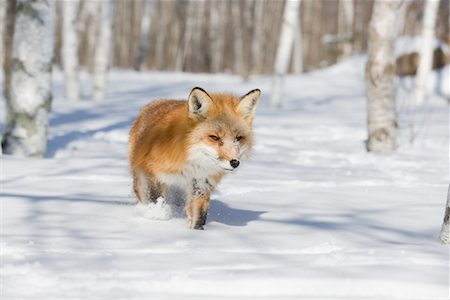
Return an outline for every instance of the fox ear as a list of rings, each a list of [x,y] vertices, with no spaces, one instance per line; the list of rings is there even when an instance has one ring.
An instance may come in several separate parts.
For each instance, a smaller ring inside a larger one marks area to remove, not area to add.
[[[189,112],[189,116],[193,118],[201,119],[205,119],[210,109],[213,104],[213,102],[211,98],[207,92],[201,88],[196,87],[192,89],[189,95],[188,102]]]
[[[262,92],[258,89],[254,89],[245,95],[240,98],[240,101],[238,106],[238,110],[244,118],[244,119],[249,118],[253,118],[255,112],[258,104],[261,93]]]

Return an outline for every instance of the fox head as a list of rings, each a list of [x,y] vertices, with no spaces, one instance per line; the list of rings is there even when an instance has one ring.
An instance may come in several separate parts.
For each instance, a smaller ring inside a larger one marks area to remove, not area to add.
[[[259,89],[253,90],[241,97],[237,97],[229,94],[209,94],[203,89],[196,87],[191,92],[188,99],[188,113],[189,117],[196,125],[191,133],[191,154],[197,159],[203,161],[207,164],[213,166],[221,171],[230,172],[235,170],[240,164],[241,159],[247,157],[250,153],[252,147],[253,141],[252,123],[259,99],[261,93]]]

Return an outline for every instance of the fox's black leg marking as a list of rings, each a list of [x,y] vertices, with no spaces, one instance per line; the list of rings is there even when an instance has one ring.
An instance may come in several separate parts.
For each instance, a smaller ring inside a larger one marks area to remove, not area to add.
[[[201,224],[201,225],[205,225],[206,223],[208,213],[207,210],[206,210],[202,211],[202,212],[199,219]]]
[[[192,185],[192,195],[194,199],[193,213],[192,228],[197,229],[204,230],[203,225],[204,226],[206,222],[209,205],[209,193],[208,188],[210,185],[206,179],[204,182],[206,186],[201,186],[197,180],[193,178]],[[203,181],[200,182],[203,183]]]
[[[208,214],[207,211],[203,210],[202,210],[199,217],[198,218],[194,226],[194,229],[198,229],[202,230],[205,228],[203,227],[206,223],[207,215]]]
[[[148,196],[148,201],[151,203],[156,203],[158,198],[161,196],[160,186],[158,184],[154,183],[149,183]]]

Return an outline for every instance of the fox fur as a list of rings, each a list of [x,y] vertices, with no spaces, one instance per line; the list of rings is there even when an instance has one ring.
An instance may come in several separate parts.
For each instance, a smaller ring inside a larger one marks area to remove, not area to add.
[[[249,156],[253,143],[253,135],[252,124],[260,95],[260,90],[256,89],[241,97],[237,97],[231,94],[208,93],[197,86],[191,91],[187,100],[157,100],[148,104],[141,110],[130,131],[129,148],[129,162],[133,180],[134,191],[139,201],[143,203],[155,202],[158,197],[164,196],[167,189],[171,186],[176,186],[184,191],[186,196],[185,212],[188,217],[189,227],[195,229],[203,229],[210,204],[210,195],[225,174],[234,172],[238,167],[241,161]]]

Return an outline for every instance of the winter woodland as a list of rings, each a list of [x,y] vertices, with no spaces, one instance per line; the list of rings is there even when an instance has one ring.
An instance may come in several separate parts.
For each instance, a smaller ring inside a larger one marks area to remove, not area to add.
[[[1,298],[179,298],[286,297],[307,298],[448,299],[449,291],[450,195],[449,162],[450,40],[450,0],[261,0],[227,1],[215,0],[114,0],[108,1],[72,0],[0,0],[0,61],[3,67],[1,79],[0,129],[2,133],[0,208]],[[263,92],[254,125],[255,144],[253,157],[236,172],[225,179],[212,196],[205,232],[189,230],[181,213],[173,211],[169,197],[150,205],[136,204],[127,163],[129,128],[142,107],[155,99],[185,99],[195,85],[210,91],[243,95],[256,87]]]

